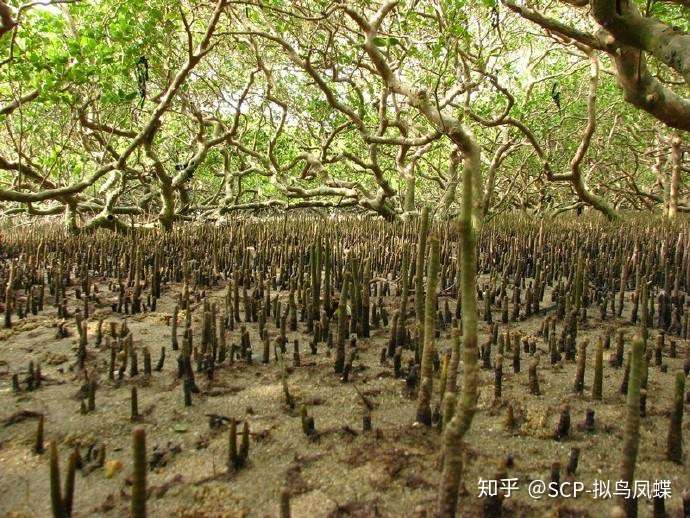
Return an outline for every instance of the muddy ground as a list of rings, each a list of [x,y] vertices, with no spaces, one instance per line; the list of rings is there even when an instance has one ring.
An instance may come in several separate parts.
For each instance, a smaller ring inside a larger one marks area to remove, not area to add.
[[[287,358],[289,389],[299,405],[304,403],[315,420],[317,438],[303,435],[298,408],[289,410],[284,401],[278,363],[262,364],[257,323],[249,324],[255,362],[236,361],[217,368],[213,382],[197,374],[201,394],[194,394],[192,407],[184,407],[181,383],[176,377],[176,353],[170,350],[171,327],[166,324],[182,286],[168,285],[154,312],[126,317],[137,347],[149,346],[155,366],[162,345],[168,354],[163,370],[144,377],[140,355],[138,376],[115,382],[108,379],[109,351],[93,347],[97,318],[120,322],[125,316],[113,313],[109,303],[117,297],[102,284],[89,321],[88,371],[97,374],[96,412],[80,414],[80,389],[85,376],[75,368],[77,336],[73,318],[67,322],[71,337],[56,340],[57,310],[51,305],[2,332],[0,351],[0,515],[50,517],[48,453],[33,453],[37,418],[6,421],[18,412],[28,411],[45,414],[45,443],[57,441],[63,473],[72,447],[78,445],[87,468],[77,474],[74,516],[127,516],[129,508],[132,428],[142,426],[146,429],[149,460],[155,463],[148,475],[150,516],[210,517],[277,516],[280,488],[288,487],[294,517],[359,516],[431,516],[439,474],[438,465],[441,438],[438,431],[414,424],[415,401],[404,380],[394,378],[392,364],[380,365],[380,349],[387,344],[388,328],[373,329],[371,338],[357,341],[360,352],[349,383],[343,383],[333,371],[333,357],[323,342],[314,356],[309,351],[309,338],[302,332],[289,333],[291,353],[293,338],[301,340],[301,366],[294,367],[290,353]],[[575,499],[529,498],[526,485],[533,479],[549,480],[553,462],[561,463],[561,481],[571,448],[581,448],[580,461],[573,480],[582,481],[590,491],[595,479],[618,481],[622,446],[625,397],[619,392],[624,369],[610,367],[607,360],[613,349],[604,353],[604,401],[590,399],[595,347],[589,346],[584,395],[574,395],[575,363],[549,364],[545,340],[536,336],[543,314],[510,325],[511,330],[534,336],[542,355],[539,371],[541,396],[529,394],[526,354],[520,374],[513,374],[510,361],[504,363],[503,402],[494,402],[493,370],[483,370],[478,411],[466,440],[468,454],[461,496],[461,516],[481,516],[484,500],[477,498],[479,478],[492,479],[511,455],[505,474],[518,479],[519,489],[503,502],[507,516],[607,516],[616,500],[584,494]],[[678,358],[668,358],[668,337],[664,371],[651,363],[646,417],[642,419],[637,479],[644,480],[670,479],[672,494],[665,509],[673,516],[681,515],[681,492],[689,485],[687,468],[664,460],[674,374],[683,367],[686,342],[678,340]],[[248,420],[252,432],[248,466],[236,472],[227,473],[228,427],[210,428],[208,413]],[[597,308],[590,308],[588,322],[580,325],[578,339],[589,338],[592,345],[605,329],[628,328],[626,348],[634,331],[625,318],[600,321]],[[13,392],[10,375],[26,376],[29,360],[40,362],[44,381],[38,390]],[[571,404],[572,436],[557,442],[553,438],[560,406]],[[106,466],[93,469],[86,459],[89,446],[106,443]],[[363,404],[355,386],[374,404],[372,432],[362,432]],[[140,422],[130,422],[130,386],[138,386]],[[595,409],[596,430],[591,433],[580,428],[587,408]],[[504,425],[508,401],[514,406],[518,427],[510,432]],[[442,349],[450,346],[450,328],[443,330],[437,344]],[[199,343],[200,310],[193,312],[195,343]],[[640,500],[640,516],[652,516],[650,500]],[[228,344],[239,344],[239,329],[228,332]],[[222,307],[224,287],[209,294]],[[481,323],[480,344],[487,339],[488,325]],[[71,311],[83,304],[72,295],[69,300]],[[273,337],[278,331],[270,318],[269,331]],[[682,429],[687,440],[688,419]]]

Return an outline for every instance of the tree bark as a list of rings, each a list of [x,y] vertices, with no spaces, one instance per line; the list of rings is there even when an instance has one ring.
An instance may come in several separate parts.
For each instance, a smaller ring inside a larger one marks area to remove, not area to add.
[[[413,174],[405,179],[406,186],[404,204],[403,208],[404,212],[411,212],[415,210],[416,179],[416,178]]]
[[[673,136],[671,147],[671,161],[672,165],[671,172],[671,179],[669,188],[668,207],[668,219],[673,220],[677,217],[678,211],[678,199],[680,186],[681,174],[682,153],[681,146],[681,139],[679,135]]]
[[[464,162],[462,205],[460,227],[461,296],[463,331],[463,356],[464,370],[462,394],[453,417],[447,425],[444,434],[443,465],[439,491],[438,507],[437,512],[440,517],[451,518],[456,515],[459,485],[462,473],[462,439],[469,429],[476,410],[478,377],[477,366],[478,351],[477,346],[477,304],[475,283],[476,275],[476,238],[473,201],[475,180],[480,174],[479,148],[472,142],[464,141],[468,144]]]

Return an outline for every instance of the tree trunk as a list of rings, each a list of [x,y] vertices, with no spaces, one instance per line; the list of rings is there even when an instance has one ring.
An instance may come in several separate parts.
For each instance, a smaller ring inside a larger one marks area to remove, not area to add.
[[[601,212],[610,220],[617,219],[617,214],[604,200],[590,192],[586,186],[582,177],[581,164],[583,158],[589,147],[593,135],[596,128],[596,100],[599,71],[599,66],[598,59],[595,53],[589,52],[590,64],[590,80],[588,98],[588,123],[581,143],[575,155],[571,161],[572,176],[571,181],[574,189],[580,200],[590,205]]]
[[[460,229],[461,251],[460,249],[461,283],[460,290],[461,296],[463,331],[463,357],[464,369],[462,393],[453,417],[447,425],[444,434],[443,465],[439,491],[439,496],[437,513],[439,517],[450,518],[455,517],[457,505],[459,485],[462,473],[462,439],[469,429],[476,410],[477,388],[478,381],[477,364],[478,353],[477,344],[477,304],[475,283],[476,275],[476,234],[475,230],[473,196],[481,191],[474,191],[473,185],[480,174],[480,164],[479,149],[475,146],[468,147],[465,153],[463,180],[463,190]]]
[[[411,212],[415,210],[415,202],[416,182],[416,178],[414,175],[410,175],[405,179],[406,185],[404,204],[403,208],[404,212]]]
[[[438,207],[443,218],[444,217],[448,217],[451,205],[455,200],[458,183],[459,185],[458,170],[457,172],[460,157],[457,149],[454,149],[451,155],[447,174],[448,180],[445,191]]]
[[[420,370],[420,382],[418,394],[416,420],[430,427],[432,415],[430,403],[433,392],[433,359],[435,352],[435,329],[437,296],[436,292],[439,270],[439,240],[433,236],[429,241],[430,253],[427,286],[424,314],[424,338]]]
[[[675,135],[672,140],[671,151],[671,161],[672,165],[671,172],[671,179],[669,188],[668,205],[668,211],[667,215],[670,220],[677,218],[678,208],[678,198],[680,186],[682,154],[681,147],[681,139],[679,135]]]

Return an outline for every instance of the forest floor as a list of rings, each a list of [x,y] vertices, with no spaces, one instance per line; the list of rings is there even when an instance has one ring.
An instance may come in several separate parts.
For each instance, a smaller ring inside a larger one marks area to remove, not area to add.
[[[57,310],[52,306],[4,331],[0,343],[0,515],[50,517],[48,453],[33,454],[37,421],[34,417],[8,424],[7,418],[24,409],[45,414],[45,439],[58,442],[63,479],[71,446],[80,445],[82,458],[94,443],[106,443],[106,467],[78,472],[73,516],[123,516],[128,515],[132,458],[131,431],[137,425],[146,429],[149,460],[157,459],[148,476],[148,516],[214,517],[277,516],[280,491],[285,485],[291,493],[292,517],[379,516],[431,516],[435,501],[441,441],[439,432],[414,423],[416,403],[405,382],[393,376],[392,364],[380,365],[380,351],[387,344],[388,328],[373,329],[370,339],[358,339],[359,354],[349,383],[343,383],[333,370],[333,357],[322,342],[316,355],[309,354],[309,337],[301,331],[288,333],[288,386],[298,405],[293,411],[285,406],[278,363],[262,364],[257,323],[248,324],[255,361],[219,366],[212,381],[197,373],[196,380],[202,393],[193,395],[193,405],[185,408],[176,363],[177,353],[170,350],[171,327],[167,323],[182,286],[167,286],[155,312],[126,317],[135,345],[148,347],[156,364],[161,346],[166,346],[167,357],[163,370],[144,377],[140,355],[138,376],[117,382],[108,379],[109,351],[92,346],[98,316],[120,322],[124,315],[113,314],[109,304],[117,297],[101,285],[99,295],[101,302],[89,319],[88,369],[99,376],[95,412],[81,415],[79,393],[84,378],[74,365],[77,335],[73,318],[67,325],[71,336],[56,340]],[[503,504],[505,516],[607,516],[615,502],[615,498],[595,498],[592,491],[595,480],[611,481],[612,493],[620,472],[625,398],[620,391],[623,369],[610,367],[607,360],[613,349],[604,352],[604,400],[591,400],[595,340],[607,328],[628,327],[626,351],[634,329],[625,318],[600,321],[598,308],[590,308],[588,322],[579,325],[578,341],[589,338],[584,395],[574,395],[575,363],[550,364],[543,337],[535,338],[542,353],[539,367],[540,397],[529,393],[526,355],[520,374],[513,374],[511,361],[504,361],[503,403],[494,403],[493,370],[482,370],[478,411],[467,437],[468,453],[461,493],[461,516],[481,516],[484,499],[479,499],[479,479],[494,479],[509,455],[513,463],[503,470],[519,487]],[[689,481],[686,467],[665,461],[665,448],[675,373],[683,368],[685,341],[678,341],[678,358],[663,357],[668,372],[650,364],[647,413],[641,424],[641,444],[636,473],[637,480],[671,480],[671,496],[665,507],[671,516],[682,515],[680,494]],[[579,466],[572,480],[582,481],[587,492],[576,498],[530,498],[526,486],[533,479],[549,480],[553,462],[561,463],[561,481],[572,447],[580,448]],[[210,429],[208,413],[249,420],[252,436],[247,467],[227,474],[228,426]],[[13,393],[10,375],[18,372],[23,380],[29,361],[40,362],[44,381],[38,390]],[[570,437],[556,442],[553,437],[562,403],[570,404],[572,424]],[[315,420],[317,436],[310,439],[302,433],[298,406],[304,403]],[[543,314],[510,324],[511,330],[536,337]],[[363,405],[354,385],[374,404],[371,432],[362,432]],[[130,422],[130,386],[138,386],[140,422]],[[588,407],[595,410],[596,429],[590,433],[580,427]],[[510,432],[504,425],[507,401],[513,405],[518,427]],[[301,366],[292,367],[292,339],[300,340]],[[194,343],[199,343],[200,311],[193,312]],[[441,350],[451,345],[449,326],[436,343]],[[651,516],[651,502],[644,497],[639,504],[640,516]],[[222,308],[224,288],[207,293]],[[228,332],[227,344],[239,343],[239,328]],[[481,322],[480,344],[486,341],[488,325]],[[70,312],[81,304],[70,291]],[[271,317],[268,331],[275,337],[277,330]],[[687,439],[688,419],[682,429]],[[406,350],[403,366],[412,353]]]

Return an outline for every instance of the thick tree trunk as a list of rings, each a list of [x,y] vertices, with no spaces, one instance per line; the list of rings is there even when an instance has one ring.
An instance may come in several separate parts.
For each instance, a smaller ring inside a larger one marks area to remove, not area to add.
[[[437,512],[438,516],[452,518],[456,513],[459,485],[462,473],[462,439],[470,427],[476,408],[478,375],[477,368],[478,349],[477,344],[477,305],[475,281],[476,275],[476,239],[473,197],[479,193],[474,190],[474,184],[480,173],[480,162],[479,149],[474,145],[468,145],[465,154],[463,180],[462,210],[460,224],[460,239],[461,243],[460,256],[460,280],[463,332],[463,390],[453,417],[447,425],[444,434],[443,464]]]
[[[403,208],[404,212],[411,212],[415,210],[416,179],[416,178],[413,174],[405,179],[406,185],[404,204]]]
[[[77,215],[76,203],[68,203],[65,210],[64,219],[64,223],[67,231],[73,234],[78,234],[79,230],[76,219]]]

